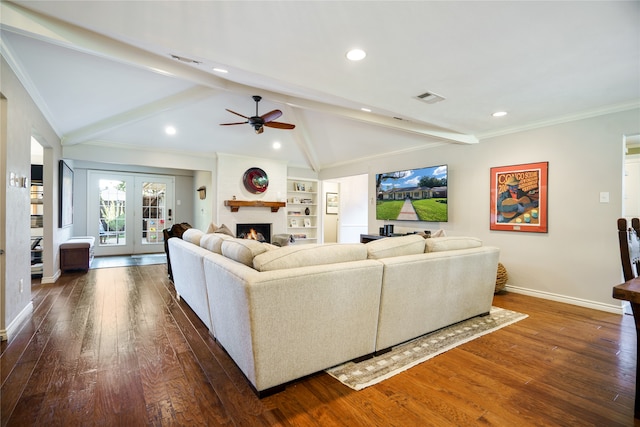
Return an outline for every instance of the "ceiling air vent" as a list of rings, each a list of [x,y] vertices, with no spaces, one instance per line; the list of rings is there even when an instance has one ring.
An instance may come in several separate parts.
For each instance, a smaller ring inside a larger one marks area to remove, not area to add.
[[[432,104],[445,100],[445,98],[441,96],[431,92],[425,92],[425,93],[418,95],[416,98],[420,100],[429,104]]]
[[[199,61],[184,57],[172,54],[170,54],[171,58],[185,63],[198,65],[202,63],[203,62]]]

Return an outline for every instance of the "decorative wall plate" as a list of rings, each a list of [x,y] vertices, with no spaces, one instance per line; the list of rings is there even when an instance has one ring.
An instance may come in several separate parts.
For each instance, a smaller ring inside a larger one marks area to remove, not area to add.
[[[263,193],[267,189],[269,182],[267,174],[261,169],[256,167],[247,169],[245,172],[243,178],[243,182],[246,189],[252,193],[256,194]]]

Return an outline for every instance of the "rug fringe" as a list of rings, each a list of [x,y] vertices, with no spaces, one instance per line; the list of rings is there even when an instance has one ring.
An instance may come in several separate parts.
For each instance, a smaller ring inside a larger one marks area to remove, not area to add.
[[[383,374],[363,383],[351,384],[340,379],[336,372],[344,369],[349,366],[354,367],[365,364],[371,365],[372,361],[386,359],[387,354],[362,362],[358,364],[350,362],[326,370],[327,373],[350,388],[358,391],[381,382],[396,375],[452,349],[524,319],[528,317],[528,315],[496,307],[492,307],[490,315],[495,315],[503,311],[508,311],[515,314],[514,318],[494,326],[490,328],[473,334],[472,336],[461,338],[452,343],[410,362],[391,371]],[[402,347],[410,348],[411,344],[431,335],[435,336],[440,333],[449,328],[459,328],[463,326],[462,324],[456,324],[441,330],[427,334],[405,343],[395,346],[392,351]],[[465,322],[471,322],[478,319],[471,319]]]

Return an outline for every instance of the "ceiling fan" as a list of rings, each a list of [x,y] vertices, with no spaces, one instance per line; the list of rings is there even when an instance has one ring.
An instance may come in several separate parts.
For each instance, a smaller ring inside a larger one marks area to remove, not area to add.
[[[249,124],[254,128],[256,133],[259,134],[263,133],[265,126],[273,128],[286,129],[294,129],[296,125],[273,121],[282,115],[282,111],[276,109],[260,116],[258,114],[258,104],[263,97],[256,95],[252,97],[256,104],[256,116],[248,117],[228,109],[225,110],[248,120],[243,122],[225,123],[221,124],[222,126],[244,124]]]

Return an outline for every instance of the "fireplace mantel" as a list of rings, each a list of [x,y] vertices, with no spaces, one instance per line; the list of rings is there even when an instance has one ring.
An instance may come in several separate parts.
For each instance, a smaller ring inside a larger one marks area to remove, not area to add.
[[[232,212],[238,212],[240,207],[269,207],[271,210],[271,212],[277,212],[280,207],[286,207],[286,202],[266,201],[251,201],[229,200],[225,200],[224,203],[225,206],[229,206]]]

